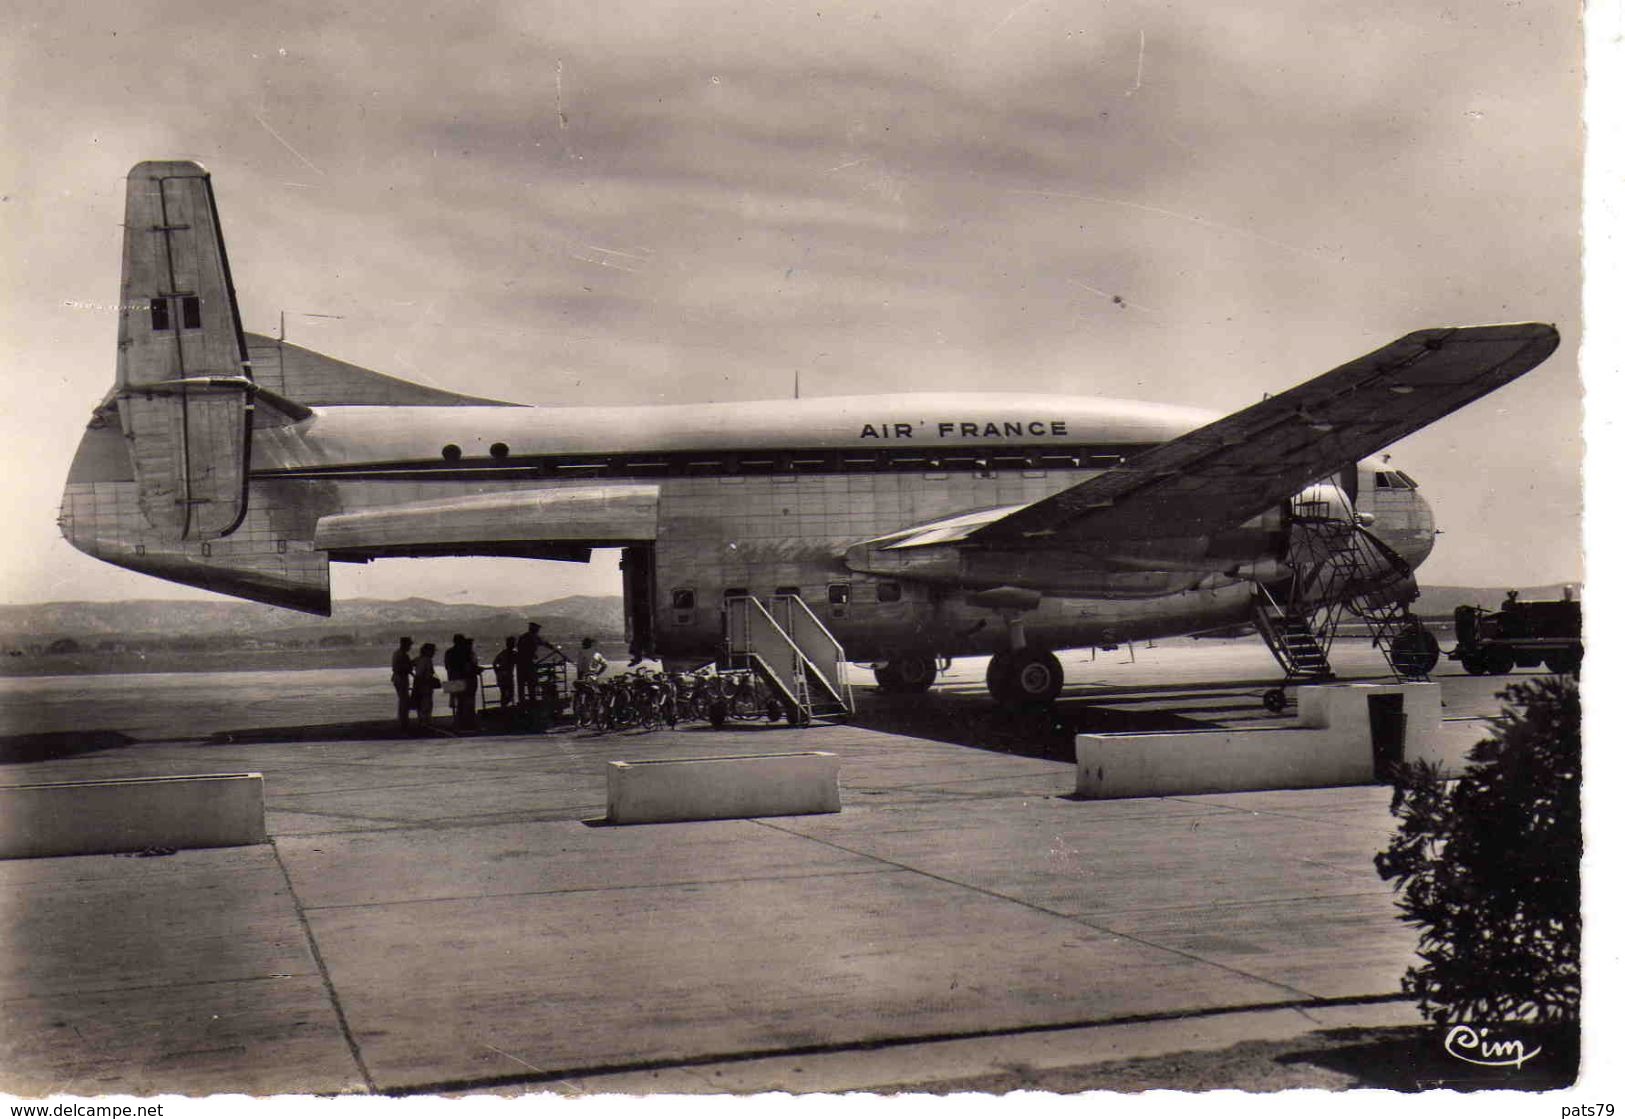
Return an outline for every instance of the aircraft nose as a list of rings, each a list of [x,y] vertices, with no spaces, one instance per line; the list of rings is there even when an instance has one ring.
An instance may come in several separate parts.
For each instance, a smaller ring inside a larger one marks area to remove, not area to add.
[[[1431,507],[1408,476],[1400,475],[1406,487],[1391,486],[1378,488],[1366,522],[1371,532],[1413,569],[1426,560],[1432,551],[1435,543],[1435,520]]]
[[[1410,522],[1404,534],[1404,547],[1397,549],[1413,568],[1418,567],[1430,554],[1436,541],[1436,523],[1430,504],[1419,492],[1412,491],[1413,506],[1410,512]]]

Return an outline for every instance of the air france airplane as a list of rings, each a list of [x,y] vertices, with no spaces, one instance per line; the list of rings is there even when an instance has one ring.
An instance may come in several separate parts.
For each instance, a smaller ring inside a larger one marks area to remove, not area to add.
[[[1422,329],[1294,388],[1221,418],[1186,408],[1077,396],[940,393],[633,407],[526,407],[418,386],[242,329],[209,176],[194,162],[141,162],[128,175],[116,384],[93,413],[69,473],[59,524],[67,540],[89,556],[161,578],[320,615],[330,612],[329,564],[389,557],[479,555],[586,561],[594,548],[622,548],[628,635],[647,655],[688,663],[714,657],[724,636],[726,598],[799,594],[857,662],[874,662],[882,689],[910,691],[931,685],[941,658],[990,654],[989,688],[1004,703],[1050,700],[1064,683],[1054,651],[1260,623],[1262,601],[1290,592],[1295,611],[1354,601],[1402,606],[1417,594],[1412,573],[1433,547],[1434,517],[1410,476],[1370,455],[1533,369],[1559,344],[1553,326],[1528,324]],[[1310,538],[1330,524],[1377,558],[1362,567],[1311,559]]]

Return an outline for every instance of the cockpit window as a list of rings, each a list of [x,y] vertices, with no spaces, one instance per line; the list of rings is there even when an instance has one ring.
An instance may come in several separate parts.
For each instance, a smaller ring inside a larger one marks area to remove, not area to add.
[[[1383,489],[1392,488],[1389,472],[1377,472],[1375,475],[1375,488]]]
[[[1401,471],[1396,471],[1395,474],[1397,479],[1404,484],[1404,488],[1412,490],[1420,489],[1418,485],[1408,474]]]
[[[1415,490],[1419,488],[1416,482],[1408,475],[1401,471],[1380,471],[1375,474],[1375,488],[1386,489]]]

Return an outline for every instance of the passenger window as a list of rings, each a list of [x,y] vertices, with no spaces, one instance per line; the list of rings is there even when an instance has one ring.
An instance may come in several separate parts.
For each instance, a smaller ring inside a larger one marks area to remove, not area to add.
[[[830,583],[828,587],[828,600],[831,605],[844,606],[850,601],[851,588],[849,583]]]
[[[691,589],[684,588],[672,590],[672,605],[675,610],[691,610],[695,608],[695,592]]]
[[[895,602],[901,599],[901,587],[899,583],[893,582],[879,582],[876,587],[877,601],[882,602]]]

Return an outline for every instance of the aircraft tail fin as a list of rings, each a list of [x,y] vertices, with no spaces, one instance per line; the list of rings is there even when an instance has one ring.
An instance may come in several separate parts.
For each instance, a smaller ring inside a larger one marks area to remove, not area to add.
[[[199,164],[186,161],[151,161],[137,164],[128,175],[120,305],[116,397],[121,426],[128,441],[142,513],[155,530],[171,540],[207,540],[231,534],[242,521],[247,505],[248,461],[254,387],[209,175]]]

